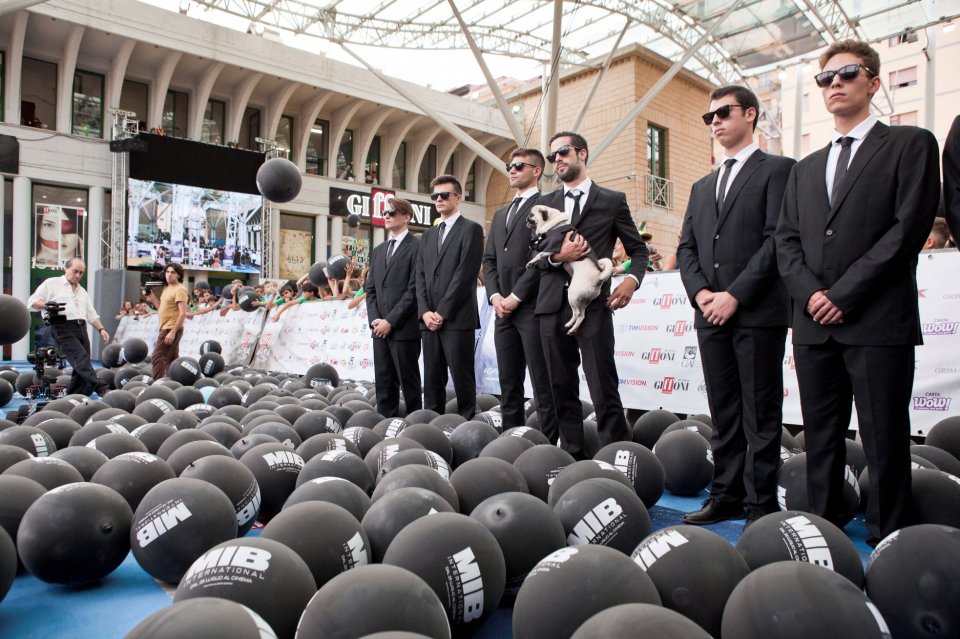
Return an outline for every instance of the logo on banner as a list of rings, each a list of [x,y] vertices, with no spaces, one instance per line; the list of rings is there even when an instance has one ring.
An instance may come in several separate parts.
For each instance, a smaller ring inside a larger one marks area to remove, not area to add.
[[[702,396],[706,397],[708,393],[707,390],[707,386],[705,382],[706,381],[702,382],[698,385],[697,390]]]
[[[667,293],[659,297],[653,299],[653,305],[663,309],[669,309],[674,305],[685,305],[688,301],[686,297]]]
[[[953,322],[941,319],[928,323],[921,324],[923,335],[953,335],[957,333],[958,326],[960,326],[960,322]]]
[[[948,411],[950,407],[952,399],[951,397],[941,395],[935,392],[930,392],[920,396],[913,396],[913,409],[927,411]]]
[[[658,364],[662,361],[675,361],[676,350],[667,350],[659,348],[654,348],[649,351],[642,354],[641,359],[653,364]]]
[[[685,346],[681,364],[682,367],[691,368],[695,366],[697,357],[697,346]]]
[[[690,384],[689,380],[685,379],[678,379],[674,377],[668,376],[654,383],[654,388],[661,391],[662,394],[671,394],[675,391],[685,391],[689,390]]]
[[[685,320],[680,320],[672,324],[667,325],[666,330],[667,332],[672,334],[677,337],[681,337],[685,335],[687,331],[693,327]]]
[[[796,365],[793,354],[789,354],[784,356],[783,366],[788,366],[790,370],[796,370]]]
[[[627,331],[647,332],[651,332],[659,330],[659,326],[656,324],[630,324],[622,326],[622,330]]]

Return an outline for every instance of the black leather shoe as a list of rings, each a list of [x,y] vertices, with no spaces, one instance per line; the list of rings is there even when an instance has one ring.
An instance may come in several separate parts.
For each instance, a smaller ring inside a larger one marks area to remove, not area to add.
[[[704,507],[700,510],[685,514],[682,521],[687,524],[700,525],[707,525],[717,523],[722,521],[740,519],[744,518],[744,510],[741,504],[738,503],[726,502],[716,498],[710,498],[703,502]]]
[[[755,522],[773,511],[754,506],[748,506],[746,510],[746,520],[744,526],[744,531]]]

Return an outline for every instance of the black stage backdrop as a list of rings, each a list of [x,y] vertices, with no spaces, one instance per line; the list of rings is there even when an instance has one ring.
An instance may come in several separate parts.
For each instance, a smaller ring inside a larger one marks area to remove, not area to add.
[[[130,178],[193,186],[218,190],[257,194],[256,173],[265,160],[264,154],[245,150],[152,134],[140,133],[137,138],[145,143],[146,151],[130,151]]]

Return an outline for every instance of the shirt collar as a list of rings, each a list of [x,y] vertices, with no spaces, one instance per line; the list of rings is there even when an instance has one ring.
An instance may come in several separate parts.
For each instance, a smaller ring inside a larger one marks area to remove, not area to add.
[[[519,193],[514,197],[519,197],[523,200],[526,200],[535,195],[539,192],[538,187],[534,186],[521,193]]]
[[[580,184],[575,187],[569,187],[566,185],[564,185],[564,195],[571,191],[578,191],[584,195],[588,194],[590,189],[592,185],[592,180],[588,177],[583,180]]]
[[[871,114],[864,120],[852,129],[851,131],[844,135],[835,130],[833,131],[832,143],[835,144],[839,142],[840,138],[845,137],[851,137],[861,142],[863,139],[875,125],[878,121],[876,117]]]
[[[756,143],[752,143],[732,157],[724,154],[724,160],[729,159],[735,159],[740,165],[744,162],[759,149],[758,145]]]
[[[461,213],[459,211],[445,219],[441,218],[439,222],[446,222],[446,229],[451,228],[456,221],[461,217]]]
[[[400,244],[404,240],[410,229],[406,229],[405,228],[403,232],[395,236],[391,235],[387,240],[396,240],[395,246]]]

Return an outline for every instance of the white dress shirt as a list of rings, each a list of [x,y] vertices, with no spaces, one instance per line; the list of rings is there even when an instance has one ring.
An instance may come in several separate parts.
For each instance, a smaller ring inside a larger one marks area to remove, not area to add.
[[[849,168],[857,151],[865,137],[877,122],[877,118],[870,114],[868,117],[846,134],[842,134],[835,130],[833,133],[832,141],[826,164],[825,175],[827,194],[833,193],[833,182],[839,157],[841,150],[841,146],[839,142],[842,137],[849,137],[854,138],[850,148]]]
[[[27,304],[32,310],[32,306],[36,301],[51,302],[62,302],[66,304],[63,314],[67,320],[84,320],[89,323],[94,323],[100,318],[93,306],[88,293],[79,283],[75,289],[67,280],[66,276],[60,276],[46,279],[29,298]]]
[[[746,147],[732,157],[724,154],[724,160],[733,159],[737,161],[729,168],[729,177],[727,178],[725,191],[723,195],[725,198],[738,174],[746,161],[755,152],[760,149],[755,143],[751,143]],[[717,181],[715,197],[718,201],[721,200],[719,191],[725,169],[724,164],[721,163]]]
[[[448,217],[440,219],[440,223],[445,223],[442,240],[439,245],[442,246],[442,243],[446,241],[448,235],[456,221],[461,217],[461,213],[458,211]]]

